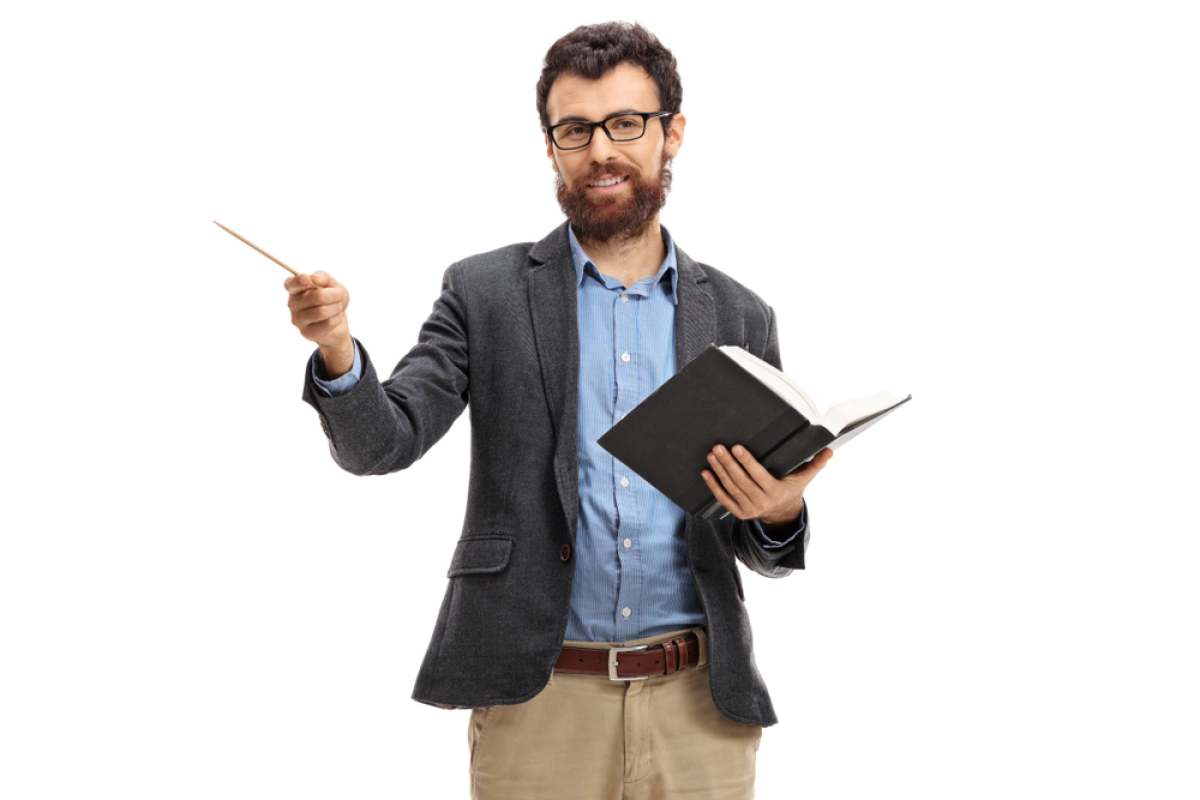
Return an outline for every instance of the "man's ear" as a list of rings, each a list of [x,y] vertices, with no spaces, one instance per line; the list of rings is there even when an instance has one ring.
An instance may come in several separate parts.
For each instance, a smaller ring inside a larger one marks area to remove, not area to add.
[[[666,157],[673,158],[678,154],[683,142],[685,129],[687,120],[684,114],[680,113],[673,116],[670,127],[665,135],[664,148],[664,153]]]
[[[555,158],[554,147],[550,140],[549,135],[544,132],[545,142],[547,150],[547,157],[550,159],[552,168],[555,173],[560,172]]]

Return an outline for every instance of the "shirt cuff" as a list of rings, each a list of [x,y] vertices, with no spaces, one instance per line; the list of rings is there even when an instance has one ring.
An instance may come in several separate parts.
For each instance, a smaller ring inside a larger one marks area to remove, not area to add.
[[[354,341],[354,360],[351,370],[338,378],[331,380],[324,380],[319,377],[319,366],[321,365],[319,351],[313,353],[311,360],[311,369],[313,381],[318,391],[327,397],[336,397],[350,392],[361,379],[362,371],[361,358],[357,341]]]
[[[807,525],[807,502],[805,502],[799,517],[796,529],[791,533],[780,539],[774,538],[766,534],[758,520],[751,520],[753,529],[763,547],[767,549],[777,549],[792,543],[795,539],[803,534]],[[784,536],[782,533],[775,536]]]

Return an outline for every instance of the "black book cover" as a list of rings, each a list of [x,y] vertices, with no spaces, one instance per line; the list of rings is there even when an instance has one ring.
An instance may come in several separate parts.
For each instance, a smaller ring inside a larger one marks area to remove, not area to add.
[[[714,446],[742,444],[776,479],[790,473],[828,446],[849,440],[895,409],[902,401],[848,427],[839,437],[820,425],[814,425],[796,408],[718,348],[711,345],[597,440],[602,447],[690,514],[706,518],[721,518],[728,513],[715,499],[700,474],[709,467],[707,456]]]
[[[718,444],[740,443],[759,460],[784,439],[809,423],[797,409],[712,345],[660,387],[598,440],[600,445],[686,511],[699,514],[714,499],[700,475],[708,466],[706,455]]]

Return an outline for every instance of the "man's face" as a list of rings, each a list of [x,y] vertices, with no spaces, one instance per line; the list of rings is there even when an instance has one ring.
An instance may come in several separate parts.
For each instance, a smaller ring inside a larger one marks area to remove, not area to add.
[[[596,130],[589,145],[579,150],[561,151],[546,138],[547,154],[559,178],[558,199],[578,235],[588,238],[606,239],[636,236],[655,218],[664,201],[670,173],[664,173],[664,163],[676,155],[681,145],[686,121],[682,115],[675,115],[669,132],[664,134],[659,120],[649,120],[644,137],[631,141],[615,143],[601,129]],[[655,112],[660,110],[655,83],[641,67],[624,62],[596,81],[569,74],[556,78],[547,98],[547,112],[552,126],[567,121],[599,121],[621,112]]]

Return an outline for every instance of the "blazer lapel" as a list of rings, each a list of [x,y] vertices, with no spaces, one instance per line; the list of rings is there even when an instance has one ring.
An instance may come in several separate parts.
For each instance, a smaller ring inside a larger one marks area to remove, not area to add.
[[[676,255],[678,272],[675,340],[677,369],[681,369],[715,341],[716,310],[714,301],[707,289],[707,278],[700,266],[676,246]],[[693,540],[696,535],[693,516],[689,514],[685,517],[684,536],[690,553],[700,545]],[[709,525],[705,530],[712,530]]]
[[[707,346],[715,341],[716,310],[714,301],[707,290],[707,278],[700,266],[676,246],[676,256],[678,273],[675,341],[676,349],[677,369],[680,369],[701,353]]]
[[[530,250],[531,267],[528,300],[533,325],[535,344],[549,413],[555,427],[554,475],[573,542],[575,537],[578,511],[578,387],[579,353],[576,276],[565,223]]]

